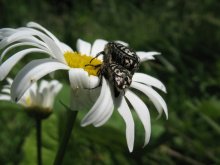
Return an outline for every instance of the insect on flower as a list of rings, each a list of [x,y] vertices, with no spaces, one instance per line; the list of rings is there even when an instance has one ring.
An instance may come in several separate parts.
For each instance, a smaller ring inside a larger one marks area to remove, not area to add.
[[[140,59],[135,52],[131,49],[127,47],[122,44],[115,42],[110,42],[105,45],[105,46],[104,50],[97,54],[96,57],[97,57],[102,54],[104,58],[103,57],[103,62],[101,65],[100,71],[99,75],[102,75],[112,83],[113,83],[115,93],[115,97],[119,96],[120,92],[123,91],[131,85],[132,79],[133,74],[138,70],[140,62]],[[100,66],[96,66],[94,67],[98,67]]]

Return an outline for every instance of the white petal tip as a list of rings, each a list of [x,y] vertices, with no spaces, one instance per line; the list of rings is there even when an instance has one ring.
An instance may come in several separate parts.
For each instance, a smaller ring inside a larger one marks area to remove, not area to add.
[[[145,144],[141,147],[144,148],[147,146],[148,142],[147,143],[143,143]]]
[[[161,52],[155,52],[154,56],[155,55],[161,55]]]
[[[165,86],[161,86],[161,90],[165,93],[167,93],[166,87]]]
[[[162,115],[162,113],[158,114],[158,116],[156,118],[156,120],[160,119]]]
[[[82,126],[80,127],[85,127],[89,125],[90,123],[84,120],[82,120],[80,124]]]
[[[128,145],[128,149],[131,154],[133,151],[133,146],[131,146],[129,147]]]
[[[144,144],[142,147],[143,148],[147,146],[150,140],[150,136],[148,137],[146,137]]]
[[[88,125],[84,124],[80,124],[82,128],[83,127],[86,127]]]

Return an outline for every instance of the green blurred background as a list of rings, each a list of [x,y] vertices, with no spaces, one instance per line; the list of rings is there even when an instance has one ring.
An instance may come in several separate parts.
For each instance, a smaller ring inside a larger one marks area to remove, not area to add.
[[[185,0],[108,0],[104,1],[98,0],[46,0],[42,1],[26,0],[0,0],[0,28],[25,26],[26,22],[33,21],[38,22],[52,32],[61,40],[75,49],[76,39],[80,38],[92,42],[99,37],[108,40],[122,40],[127,42],[136,50],[150,51],[154,50],[161,52],[163,56],[158,56],[156,61],[147,62],[141,65],[141,71],[160,79],[166,85],[168,94],[161,94],[167,103],[169,111],[169,120],[165,120],[164,116],[156,121],[156,111],[147,98],[143,97],[149,107],[152,118],[152,134],[150,144],[143,149],[142,147],[144,139],[143,127],[135,114],[134,115],[136,126],[135,147],[133,153],[129,153],[126,144],[124,131],[125,127],[123,121],[116,111],[108,123],[99,128],[90,127],[80,128],[79,122],[85,112],[80,113],[71,138],[64,161],[65,165],[74,164],[85,165],[96,164],[94,165],[127,164],[137,165],[146,164],[192,164],[196,165],[209,164],[220,164],[220,34],[220,4],[218,0],[189,1]],[[36,165],[35,135],[34,122],[28,117],[18,105],[0,101],[0,165]],[[67,104],[69,99],[62,99],[69,96],[66,77],[58,73],[57,76],[65,85],[55,104],[54,114],[47,120],[43,122],[43,160],[46,165],[52,164],[59,139],[63,132],[63,127],[65,123],[65,108],[59,103],[60,99]],[[12,78],[23,65],[32,58],[28,57],[22,60],[10,74]],[[5,83],[1,82],[0,87]]]

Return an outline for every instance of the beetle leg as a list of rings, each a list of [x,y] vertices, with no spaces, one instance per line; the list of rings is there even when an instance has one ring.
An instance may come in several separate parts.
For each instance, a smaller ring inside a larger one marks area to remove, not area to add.
[[[90,63],[96,58],[102,54],[104,54],[104,51],[102,51],[98,53],[95,57],[90,60]]]

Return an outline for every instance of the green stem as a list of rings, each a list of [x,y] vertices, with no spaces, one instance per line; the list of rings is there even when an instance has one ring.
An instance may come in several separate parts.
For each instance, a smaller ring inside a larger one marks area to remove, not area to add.
[[[62,138],[55,158],[54,165],[62,165],[63,157],[64,157],[66,148],[71,135],[72,130],[75,122],[78,111],[67,110],[67,120],[65,130]]]
[[[37,146],[37,159],[38,165],[42,165],[42,153],[41,149],[42,145],[41,132],[41,119],[36,118],[36,132]]]

